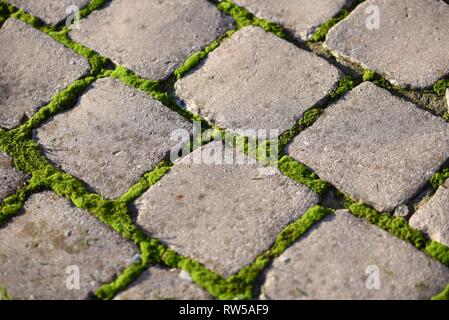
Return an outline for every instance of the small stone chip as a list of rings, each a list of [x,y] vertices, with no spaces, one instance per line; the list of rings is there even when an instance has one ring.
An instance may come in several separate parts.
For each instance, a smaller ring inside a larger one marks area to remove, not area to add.
[[[324,111],[323,115],[310,127],[299,134],[288,148],[288,154],[313,169],[320,177],[336,186],[339,190],[381,211],[391,211],[414,197],[440,167],[449,157],[449,124],[442,119],[437,117],[413,104],[393,95],[369,82],[365,82],[354,89],[342,99]]]
[[[135,283],[131,285],[128,289],[116,296],[115,300],[209,300],[213,298],[203,289],[199,287],[191,281],[184,279],[180,276],[182,271],[174,269],[165,269],[158,267],[152,267],[141,275]]]
[[[192,125],[185,119],[145,93],[126,85],[114,78],[103,78],[93,83],[81,98],[77,106],[71,111],[55,116],[53,120],[36,131],[36,138],[41,145],[47,157],[60,168],[84,181],[95,191],[108,198],[115,198],[120,196],[141,179],[142,175],[152,169],[174,149],[178,148],[180,142],[171,140],[172,131],[182,129],[188,134],[191,130]]]
[[[88,61],[54,40],[49,36],[18,20],[9,17],[0,29],[0,77],[0,127],[10,129],[20,124],[22,119],[31,116],[41,107],[49,102],[52,96],[64,89],[76,80],[86,74],[90,68]]]
[[[158,182],[135,202],[138,213],[137,223],[152,237],[159,239],[180,254],[197,259],[207,267],[225,277],[229,276],[255,260],[257,256],[269,248],[274,242],[279,232],[289,224],[296,220],[309,208],[318,203],[319,198],[317,194],[277,172],[273,175],[260,175],[258,169],[260,165],[256,163],[252,164],[246,156],[234,150],[225,147],[219,142],[213,142],[183,158]],[[243,161],[233,164],[219,164],[205,160],[211,154],[218,155],[218,160],[223,155],[232,162],[233,156]],[[194,161],[198,157],[204,159],[198,163]]]
[[[25,11],[39,18],[45,22],[49,24],[55,24],[67,17],[71,14],[75,14],[74,9],[77,8],[78,10],[82,8],[88,4],[89,0],[21,0],[8,0],[8,2]]]
[[[233,21],[230,17],[226,16],[206,0],[187,1],[183,0],[115,0],[102,10],[94,12],[81,22],[81,29],[70,31],[70,36],[76,41],[82,43],[98,52],[104,56],[111,58],[114,62],[125,66],[143,77],[153,80],[165,79],[191,55],[205,47],[228,30],[234,27]]]
[[[325,60],[305,51],[282,39],[257,27],[246,27],[225,41],[214,51],[210,54],[204,64],[175,84],[176,93],[185,103],[188,109],[194,113],[198,113],[210,122],[234,131],[243,131],[246,136],[256,136],[260,130],[277,130],[279,134],[291,128],[307,109],[322,101],[335,87],[341,75],[340,71]]]
[[[355,217],[345,210],[341,210],[320,222],[281,255],[266,272],[266,281],[262,288],[262,299],[310,299],[314,300],[331,299],[386,299],[390,300],[403,299],[429,299],[444,289],[449,281],[449,269],[417,249],[410,244],[363,220]],[[288,264],[283,263],[281,259],[290,259]]]
[[[10,223],[0,229],[0,283],[14,299],[85,299],[101,285],[110,281],[127,266],[131,264],[133,255],[137,253],[137,248],[130,242],[125,240],[108,227],[83,210],[76,208],[67,200],[49,191],[32,195],[26,202],[21,214],[13,219]]]
[[[367,0],[356,8],[349,17],[338,24],[328,33],[325,45],[338,56],[346,58],[384,75],[390,82],[406,87],[422,88],[431,87],[440,79],[449,74],[449,6],[445,1],[435,0]]]
[[[263,1],[257,0],[234,0],[236,4],[245,8],[260,18],[266,19],[279,24],[291,32],[298,38],[304,41],[308,40],[317,28],[328,20],[339,13],[342,9],[347,7],[354,2],[351,0],[322,0],[318,1],[302,0],[267,0]]]
[[[418,229],[429,235],[432,240],[439,242],[449,247],[449,179],[439,188],[434,196],[430,200],[417,210],[417,212],[410,218],[410,225],[414,228]]]
[[[24,185],[26,179],[28,176],[14,168],[12,162],[12,158],[5,154],[0,151],[0,203],[7,197],[11,195],[19,188]]]

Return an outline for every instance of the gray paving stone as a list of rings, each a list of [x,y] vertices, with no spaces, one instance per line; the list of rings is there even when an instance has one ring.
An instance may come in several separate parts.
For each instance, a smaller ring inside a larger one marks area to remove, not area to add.
[[[256,27],[246,27],[235,34],[209,55],[205,63],[196,70],[179,81],[175,85],[176,93],[185,103],[188,109],[201,115],[210,122],[235,131],[243,130],[274,129],[279,129],[281,133],[293,126],[306,110],[322,100],[336,85],[341,74],[337,69],[324,60]]]
[[[0,43],[5,44],[0,46],[0,127],[9,129],[18,125],[24,116],[31,116],[38,109],[50,101],[51,97],[88,72],[90,67],[87,60],[57,42],[47,35],[11,17],[3,25],[0,30]]]
[[[393,95],[369,82],[365,82],[357,87],[341,100],[326,110],[322,116],[310,127],[298,135],[288,149],[288,153],[314,170],[319,176],[335,185],[339,190],[374,207],[380,211],[389,211],[413,198],[445,161],[449,156],[449,125],[443,120],[419,108],[415,105]]]
[[[182,277],[182,273],[178,270],[174,269],[163,269],[158,267],[154,267],[147,271],[128,289],[116,296],[115,300],[208,300],[213,298],[206,291],[199,287],[190,280]]]
[[[12,162],[12,158],[5,154],[0,151],[0,203],[7,197],[15,192],[19,188],[25,184],[27,177],[27,175],[14,168]]]
[[[32,0],[34,1],[26,0],[9,0],[8,2],[25,11],[41,19],[49,24],[55,24],[59,22],[69,16],[69,14],[65,12],[67,8],[72,5],[76,6],[81,9],[89,3],[89,0]]]
[[[420,88],[433,86],[435,82],[449,73],[449,32],[449,5],[439,0],[368,0],[355,9],[348,18],[341,22],[329,32],[325,45],[340,56],[348,58],[382,74],[393,83],[403,86],[408,86]],[[379,9],[380,23],[378,29],[372,28],[373,11],[368,11],[375,6]],[[371,28],[367,28],[366,21]]]
[[[110,58],[116,63],[123,65],[146,78],[155,80],[166,78],[192,54],[201,49],[233,27],[233,21],[223,14],[210,3],[205,0],[194,1],[178,0],[119,0],[113,2],[107,7],[102,10],[94,12],[86,19],[82,21],[80,30],[73,30],[69,35],[75,40],[82,43],[95,50],[101,54]]]
[[[44,192],[30,196],[21,214],[0,230],[0,284],[11,294],[14,299],[82,299],[87,298],[88,294],[95,291],[101,284],[109,282],[126,267],[132,263],[132,258],[137,252],[137,248],[88,213],[71,205],[67,200],[51,192]],[[69,277],[75,274],[71,266],[78,266],[80,283],[79,291],[68,289],[67,284],[73,285],[78,282]]]
[[[417,212],[410,218],[410,225],[414,228],[419,229],[425,233],[428,234],[431,239],[446,245],[449,246],[449,181],[446,181],[438,190],[434,196],[430,200],[417,210]]]
[[[308,40],[317,28],[329,19],[338,14],[344,8],[352,4],[353,0],[322,0],[318,1],[302,0],[234,0],[236,4],[247,9],[255,15],[260,18],[266,19],[279,24],[291,32],[298,38],[302,40]]]
[[[120,196],[141,179],[142,175],[152,169],[164,158],[169,154],[171,149],[179,145],[180,141],[171,141],[171,134],[173,130],[182,129],[191,130],[192,125],[186,120],[143,92],[127,86],[115,78],[106,78],[95,81],[81,98],[74,110],[58,115],[51,121],[36,131],[36,138],[41,145],[47,157],[62,169],[83,180],[95,191],[108,198],[115,198]]]
[[[393,236],[379,228],[353,216],[349,212],[341,210],[330,216],[316,226],[289,248],[276,260],[266,274],[266,281],[262,289],[262,298],[273,299],[428,299],[437,294],[445,288],[449,280],[449,269],[435,260],[418,250],[410,244]],[[375,281],[379,280],[377,287]]]
[[[246,164],[216,164],[206,161],[201,164],[195,164],[198,156],[212,154],[222,154],[223,147],[220,142],[215,142],[193,152],[177,163],[168,174],[136,201],[138,213],[137,223],[152,237],[159,239],[179,253],[197,259],[207,267],[226,277],[252,262],[261,253],[268,249],[274,242],[278,233],[286,226],[297,219],[311,206],[318,202],[318,196],[307,188],[294,182],[276,171],[273,175],[263,175],[259,170],[261,165],[248,163],[247,158],[236,151],[235,159],[244,159]],[[226,148],[225,159],[232,159],[232,150]]]

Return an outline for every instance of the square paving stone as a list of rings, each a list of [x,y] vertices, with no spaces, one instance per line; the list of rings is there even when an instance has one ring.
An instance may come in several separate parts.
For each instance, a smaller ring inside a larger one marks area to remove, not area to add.
[[[70,35],[74,40],[82,43],[118,63],[130,69],[143,77],[154,80],[165,79],[192,54],[203,48],[230,29],[234,27],[234,23],[232,19],[222,13],[210,3],[205,0],[190,1],[182,0],[115,0],[104,9],[92,13],[88,18],[81,21],[80,30],[71,30]]]
[[[172,149],[179,147],[180,142],[171,140],[172,131],[183,129],[190,133],[192,125],[185,119],[145,93],[126,85],[114,78],[106,78],[95,81],[80,99],[77,105],[73,110],[56,116],[48,123],[36,131],[36,138],[41,145],[46,156],[61,169],[84,181],[95,191],[108,198],[115,198],[120,196],[141,179],[142,175],[152,169],[169,154]]]
[[[399,239],[379,228],[351,215],[348,211],[341,210],[326,218],[282,254],[266,272],[266,281],[262,288],[262,299],[310,299],[314,300],[331,299],[386,299],[390,300],[405,299],[409,300],[422,299],[429,299],[443,290],[449,281],[449,269],[406,242]]]
[[[417,212],[410,218],[410,224],[412,227],[420,230],[427,234],[433,240],[441,243],[449,247],[449,179],[440,187],[436,193],[430,200],[417,210]]]
[[[32,195],[26,202],[21,214],[0,229],[0,283],[14,299],[84,299],[101,285],[110,281],[126,267],[132,263],[132,258],[137,252],[137,248],[130,242],[124,239],[105,225],[86,212],[71,205],[69,201],[49,191]],[[76,274],[79,270],[79,289],[75,289],[78,284]]]
[[[51,97],[88,72],[90,68],[88,61],[57,42],[47,35],[18,20],[10,18],[3,25],[0,30],[0,88],[0,127],[9,129],[17,126],[24,117],[30,117],[41,107],[50,101]]]
[[[369,82],[365,82],[357,87],[334,105],[325,110],[324,114],[310,127],[298,135],[288,148],[288,154],[310,167],[322,178],[330,182],[341,191],[372,206],[380,211],[390,211],[414,197],[440,167],[449,157],[449,124],[442,119],[433,115],[413,104],[393,95]]]
[[[75,6],[81,9],[89,3],[89,0],[24,0],[8,0],[9,3],[39,18],[49,24],[55,24],[59,22],[70,15],[66,13],[66,9],[70,6]]]
[[[336,55],[344,57],[356,62],[383,75],[391,82],[406,87],[423,88],[433,86],[436,81],[449,74],[449,10],[449,4],[439,0],[368,0],[356,8],[349,17],[330,30],[325,45],[333,51]],[[379,12],[379,24],[377,30],[374,19]]]
[[[27,177],[27,175],[14,168],[12,161],[12,158],[5,154],[0,151],[0,203],[7,197],[13,194],[19,188],[25,184]]]
[[[305,41],[309,39],[316,29],[318,27],[337,14],[344,8],[353,3],[353,0],[322,0],[318,1],[302,0],[234,0],[236,4],[245,8],[258,17],[277,23],[281,25],[292,33],[298,38]]]
[[[289,224],[296,220],[310,207],[319,201],[318,195],[304,186],[300,185],[284,176],[277,171],[272,175],[263,175],[260,170],[261,166],[256,163],[252,164],[246,157],[237,151],[226,148],[219,142],[215,142],[196,150],[191,154],[181,159],[163,178],[135,202],[138,214],[137,223],[152,237],[159,239],[180,254],[197,259],[208,268],[226,277],[254,261],[258,255],[268,249],[274,242],[278,233]],[[200,165],[195,159],[208,154],[224,155],[225,159],[232,159],[234,154],[235,159],[243,159],[245,164],[218,164],[202,160]]]
[[[213,298],[203,289],[194,284],[190,279],[182,277],[183,273],[176,269],[165,269],[158,267],[152,267],[151,269],[143,273],[134,284],[131,285],[128,289],[116,296],[115,300],[209,300]]]
[[[281,133],[291,128],[307,109],[323,100],[333,90],[341,75],[340,71],[323,59],[303,50],[280,38],[257,27],[246,27],[236,33],[208,56],[207,60],[196,70],[177,82],[175,86],[177,95],[182,99],[189,110],[222,127],[236,131],[259,130],[277,130]]]

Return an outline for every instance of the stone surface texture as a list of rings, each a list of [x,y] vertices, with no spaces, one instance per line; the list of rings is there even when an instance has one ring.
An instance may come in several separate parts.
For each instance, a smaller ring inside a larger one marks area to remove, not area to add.
[[[280,258],[276,259],[266,274],[266,281],[262,289],[263,298],[270,299],[409,299],[428,299],[442,290],[449,281],[449,269],[418,250],[410,244],[398,239],[377,227],[353,216],[347,211],[340,210],[327,218],[312,229],[292,246],[286,250]]]
[[[311,126],[298,135],[288,147],[288,154],[311,167],[322,178],[330,182],[340,190],[380,211],[392,211],[396,207],[412,199],[430,179],[449,157],[449,124],[442,119],[437,117],[413,104],[393,95],[369,82],[365,82],[354,89],[342,99],[327,109],[321,117]]]
[[[46,191],[31,196],[27,201],[20,215],[16,217],[8,224],[0,229],[0,283],[14,299],[82,299],[93,293],[102,284],[112,281],[119,272],[132,263],[132,258],[137,252],[137,248],[114,232],[87,212],[74,207],[65,199],[51,192]],[[70,285],[76,285],[77,281],[70,278],[79,270],[79,289],[75,289]]]
[[[421,88],[431,87],[441,78],[449,74],[449,32],[449,5],[441,0],[367,0],[354,10],[349,17],[341,22],[328,33],[325,45],[336,54],[356,62],[383,75],[393,83],[406,87]]]
[[[41,107],[50,101],[52,96],[64,89],[77,79],[87,74],[90,68],[88,61],[57,42],[49,36],[14,18],[9,18],[0,29],[0,87],[0,127],[9,129],[18,125],[23,118],[30,117]]]
[[[157,80],[166,78],[192,54],[204,47],[233,27],[233,23],[231,19],[218,11],[212,4],[205,0],[188,1],[184,0],[115,0],[104,9],[94,12],[85,20],[81,21],[81,29],[70,31],[70,36],[75,40],[82,43],[95,50],[101,54],[110,58],[116,63],[123,65],[140,75],[151,80]]]
[[[172,131],[182,129],[187,131],[191,129],[191,124],[183,118],[143,92],[128,86],[114,78],[106,78],[95,81],[81,98],[77,106],[72,110],[57,116],[51,121],[36,131],[36,139],[41,145],[47,157],[59,167],[84,181],[95,191],[108,198],[115,198],[120,196],[140,180],[144,173],[152,169],[169,154],[172,148],[177,148],[180,142],[171,140]]]
[[[0,203],[8,196],[13,194],[17,189],[24,185],[26,181],[27,175],[14,168],[12,158],[5,154],[0,151]]]
[[[219,142],[215,142],[195,151],[178,162],[169,173],[137,200],[136,206],[138,214],[137,222],[150,236],[161,240],[169,246],[184,255],[197,259],[207,267],[226,277],[252,262],[255,258],[273,244],[278,233],[290,223],[296,220],[310,207],[318,203],[318,196],[307,188],[294,182],[277,172],[272,175],[261,175],[259,169],[261,165],[248,163],[247,158],[235,151],[235,159],[246,159],[246,164],[233,165],[219,164],[195,164],[195,160],[199,155],[222,154],[231,160],[234,150],[225,147]]]

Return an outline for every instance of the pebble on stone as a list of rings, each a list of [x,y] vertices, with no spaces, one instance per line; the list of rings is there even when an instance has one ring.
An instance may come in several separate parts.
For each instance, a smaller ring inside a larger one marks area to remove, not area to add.
[[[236,4],[245,8],[258,17],[277,23],[281,25],[292,33],[298,38],[304,41],[308,40],[320,25],[324,23],[329,19],[335,16],[344,8],[346,8],[354,2],[351,0],[322,0],[318,1],[302,0],[267,0],[263,1],[257,0],[234,0]]]
[[[69,201],[52,192],[46,191],[31,196],[26,202],[21,214],[13,219],[10,223],[0,229],[0,284],[15,299],[85,299],[101,285],[110,282],[132,262],[133,255],[137,252],[137,248],[130,242],[125,240],[111,229],[86,212],[71,205]],[[77,276],[79,270],[79,289],[76,289],[78,284]]]
[[[0,151],[0,203],[7,197],[13,194],[14,192],[25,184],[27,177],[27,175],[21,172],[13,167],[12,158],[5,154]]]
[[[70,15],[74,13],[73,10],[69,10],[71,5],[81,9],[89,3],[89,0],[32,0],[34,1],[26,0],[8,0],[9,3],[39,18],[48,24],[56,24]]]
[[[209,44],[234,26],[233,20],[221,12],[206,0],[189,1],[181,0],[115,0],[105,8],[94,12],[81,22],[81,29],[70,31],[70,36],[76,41],[81,43],[146,78],[153,80],[165,79],[191,55]]]
[[[16,19],[8,18],[0,30],[0,43],[5,45],[0,45],[0,127],[10,129],[18,125],[24,117],[30,117],[41,107],[49,102],[52,96],[64,89],[79,78],[88,73],[90,67],[87,60],[57,42],[47,35]]]
[[[157,183],[153,186],[135,202],[138,214],[137,222],[150,236],[158,239],[182,255],[197,259],[207,268],[227,277],[254,261],[258,255],[267,250],[274,242],[279,232],[285,227],[296,220],[310,207],[318,203],[319,196],[304,186],[298,184],[276,171],[273,175],[265,175],[259,171],[262,165],[251,162],[246,156],[229,148],[223,148],[222,142],[213,142],[183,158]],[[208,158],[210,154],[229,159],[225,163],[232,163],[233,156],[235,164],[220,164]],[[197,161],[202,157],[203,161]]]
[[[195,284],[191,281],[184,279],[180,276],[180,271],[175,269],[165,269],[158,267],[153,267],[149,270],[144,272],[135,283],[131,285],[128,289],[116,296],[115,300],[209,300],[213,298],[206,291]]]
[[[353,198],[364,202],[380,211],[391,211],[414,197],[440,167],[449,157],[449,124],[442,119],[437,117],[413,104],[393,95],[369,82],[365,82],[354,89],[334,105],[328,108],[315,123],[297,136],[288,148],[288,152],[291,156],[310,167],[322,178]]]
[[[95,81],[80,99],[77,106],[71,111],[55,116],[53,120],[36,131],[36,138],[41,145],[47,157],[61,169],[86,182],[93,190],[110,199],[119,197],[141,179],[142,175],[152,169],[169,154],[171,150],[179,147],[180,141],[171,141],[172,131],[184,129],[187,134],[191,131],[192,125],[185,119],[145,93],[126,85],[114,78],[105,78]]]
[[[291,128],[307,109],[322,101],[335,87],[341,75],[340,71],[323,59],[303,50],[280,38],[257,27],[247,27],[234,34],[231,38],[226,40],[214,51],[210,53],[204,64],[175,84],[177,96],[181,98],[189,110],[199,114],[212,123],[234,131],[269,130],[279,130],[279,134]],[[253,136],[250,132],[247,136]]]
[[[449,31],[449,5],[443,1],[431,0],[368,0],[357,7],[348,18],[342,21],[328,33],[325,45],[337,55],[354,61],[385,76],[391,82],[405,87],[422,88],[431,87],[440,79],[449,74]]]
[[[266,272],[266,281],[262,288],[261,298],[274,299],[322,300],[327,299],[386,299],[390,300],[403,299],[429,299],[443,290],[449,281],[449,269],[417,249],[410,244],[395,237],[380,228],[352,215],[347,211],[341,210],[331,215],[314,227],[281,255]]]
[[[439,242],[449,247],[449,179],[439,188],[434,196],[430,200],[417,210],[417,211],[411,218],[409,223],[412,227],[420,230],[427,234],[432,240]]]

